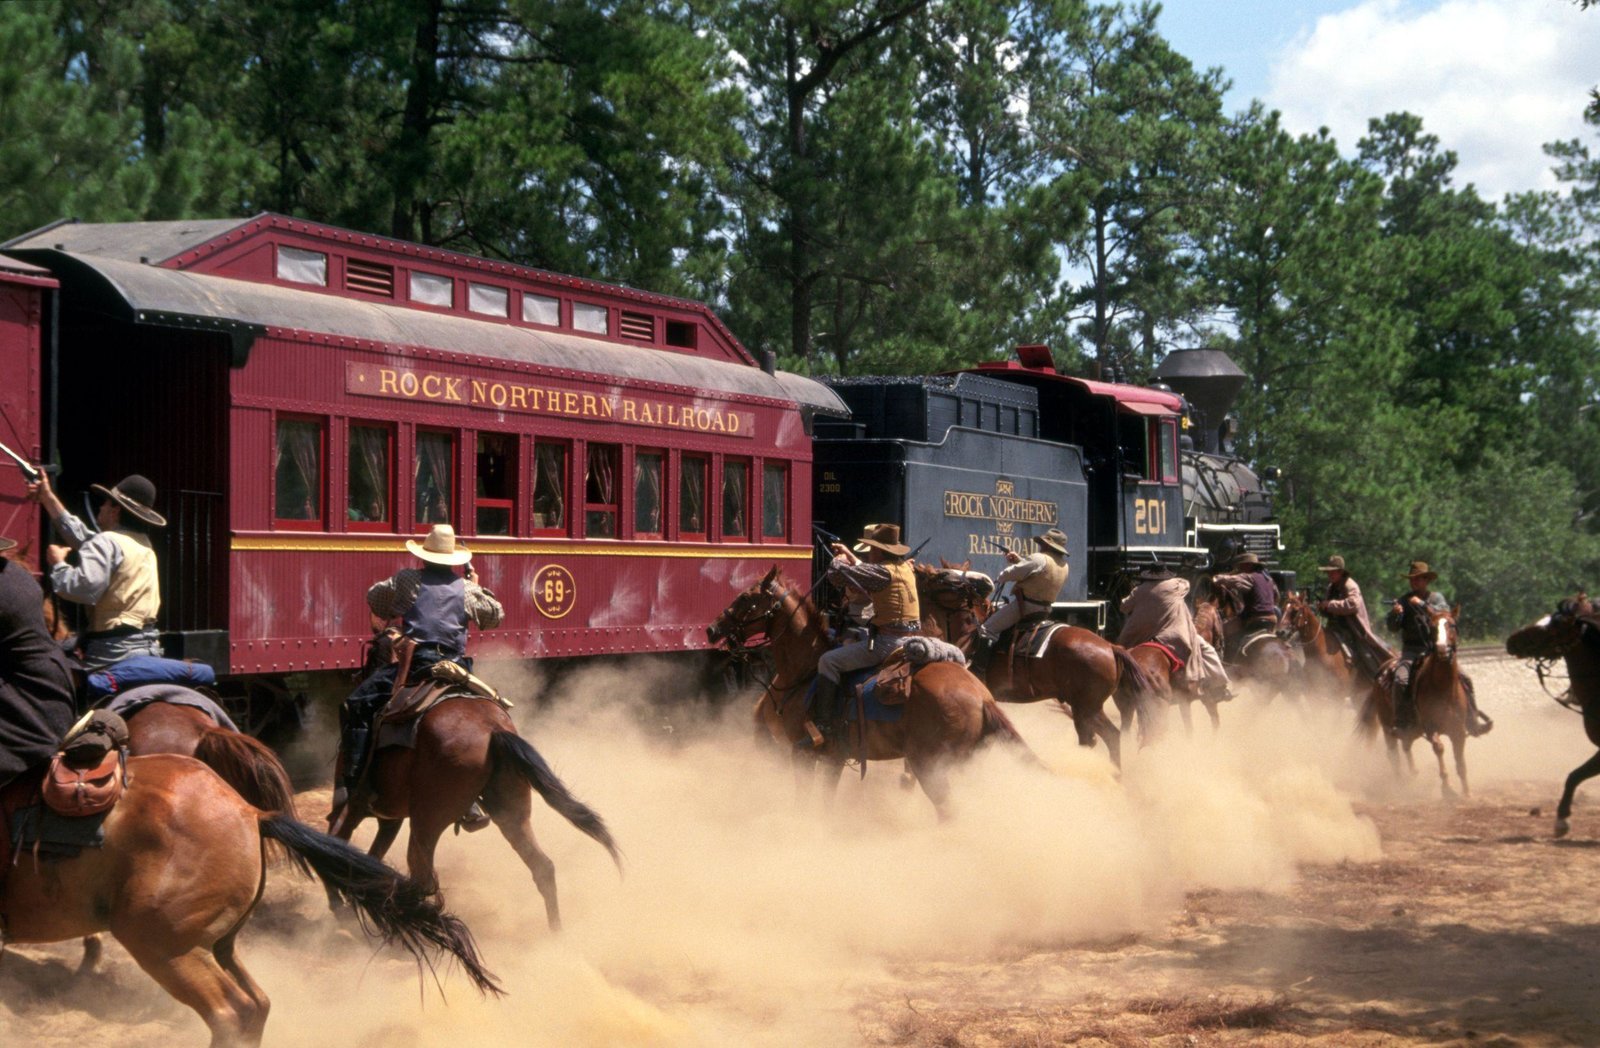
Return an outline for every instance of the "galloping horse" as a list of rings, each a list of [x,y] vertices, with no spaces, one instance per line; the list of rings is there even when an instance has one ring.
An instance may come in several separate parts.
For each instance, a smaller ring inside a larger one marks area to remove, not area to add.
[[[1508,653],[1516,657],[1534,659],[1539,663],[1541,683],[1548,665],[1558,659],[1565,660],[1571,699],[1559,699],[1564,705],[1575,706],[1581,711],[1585,731],[1591,743],[1600,748],[1600,613],[1584,594],[1562,602],[1553,614],[1512,634],[1505,643]],[[1570,830],[1570,817],[1575,791],[1583,782],[1600,774],[1600,751],[1568,774],[1558,807],[1554,828],[1555,837],[1564,837]]]
[[[560,920],[554,863],[537,845],[531,826],[532,790],[575,827],[601,844],[621,869],[620,854],[602,818],[572,795],[533,746],[520,736],[507,713],[495,702],[474,693],[452,692],[421,715],[414,748],[386,747],[374,752],[366,790],[353,791],[348,805],[330,815],[330,832],[346,841],[369,814],[377,818],[379,826],[369,853],[380,860],[395,840],[405,819],[412,820],[406,860],[410,876],[431,894],[440,892],[433,855],[442,832],[464,817],[477,799],[529,870],[545,904],[549,928],[559,930]]]
[[[1286,596],[1278,633],[1297,637],[1306,658],[1305,673],[1308,683],[1322,684],[1330,694],[1343,698],[1352,696],[1360,679],[1355,669],[1347,662],[1342,645],[1334,635],[1325,629],[1314,607],[1299,593],[1291,592]]]
[[[470,932],[412,881],[345,844],[280,813],[267,813],[249,804],[205,765],[188,757],[159,755],[130,758],[127,791],[103,821],[104,846],[84,849],[77,857],[41,861],[22,854],[13,868],[0,872],[0,905],[8,942],[45,944],[110,931],[146,972],[177,1000],[196,1011],[212,1031],[212,1045],[259,1045],[271,1002],[238,960],[236,939],[266,887],[265,842],[278,842],[301,871],[321,879],[330,891],[355,907],[375,933],[425,961],[436,949],[455,957],[480,992],[500,992],[479,960]],[[36,788],[36,773],[8,786],[8,792]]]
[[[1229,664],[1228,671],[1242,681],[1252,681],[1259,685],[1264,698],[1269,702],[1278,695],[1287,693],[1289,684],[1300,671],[1304,661],[1285,641],[1275,635],[1258,636],[1244,647],[1236,662]],[[1228,620],[1237,617],[1238,609],[1235,596],[1225,590],[1212,587],[1212,597],[1197,601],[1195,612],[1196,627],[1200,634],[1220,652],[1227,651],[1224,624]]]
[[[1143,643],[1128,649],[1129,656],[1150,681],[1149,691],[1158,707],[1170,704],[1178,706],[1186,734],[1192,734],[1192,716],[1190,707],[1195,700],[1201,702],[1209,717],[1214,732],[1220,729],[1219,704],[1215,696],[1205,692],[1196,692],[1188,687],[1174,687],[1172,682],[1179,669],[1165,651],[1153,644]],[[1122,715],[1122,730],[1128,730],[1136,710],[1132,706],[1123,702],[1119,696],[1118,705]],[[1199,651],[1190,657],[1199,658]]]
[[[1005,649],[997,651],[985,674],[985,683],[998,701],[1023,703],[1055,699],[1071,714],[1081,747],[1093,747],[1096,736],[1105,741],[1113,764],[1120,768],[1120,730],[1103,711],[1106,701],[1114,696],[1123,712],[1123,730],[1129,726],[1134,711],[1158,692],[1158,688],[1128,651],[1088,630],[1064,625],[1054,632],[1039,658],[1009,656]],[[926,610],[922,630],[968,648],[974,630],[988,609],[986,588],[961,566],[945,564],[941,570],[919,565],[916,569],[919,601]]]
[[[1391,761],[1398,775],[1399,767],[1397,745],[1403,748],[1408,766],[1416,772],[1411,746],[1419,736],[1428,739],[1438,760],[1442,795],[1447,798],[1452,795],[1444,760],[1441,736],[1450,738],[1457,773],[1464,795],[1470,795],[1464,755],[1468,718],[1468,702],[1456,657],[1457,641],[1456,620],[1458,608],[1450,610],[1428,610],[1434,644],[1413,675],[1412,682],[1417,713],[1412,727],[1395,731],[1393,702],[1390,688],[1382,683],[1374,683],[1360,714],[1359,723],[1369,739],[1382,730]]]
[[[707,630],[710,639],[741,651],[750,637],[762,633],[774,659],[774,675],[754,710],[755,721],[794,753],[797,781],[802,783],[822,758],[831,766],[830,790],[836,787],[845,759],[853,755],[845,739],[832,740],[820,754],[795,752],[794,747],[807,737],[807,687],[816,677],[818,661],[829,646],[819,611],[808,595],[782,577],[775,566],[762,580],[740,594]],[[898,722],[868,721],[861,729],[861,754],[866,761],[903,759],[942,819],[948,817],[949,782],[946,762],[968,756],[984,738],[995,736],[1029,751],[1017,731],[980,682],[958,662],[933,662],[920,667],[912,677],[911,695]]]

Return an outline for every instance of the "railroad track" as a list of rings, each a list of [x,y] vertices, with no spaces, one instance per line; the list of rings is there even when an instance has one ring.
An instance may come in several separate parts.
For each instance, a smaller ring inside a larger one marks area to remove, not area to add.
[[[1459,647],[1457,651],[1458,662],[1480,662],[1498,659],[1509,659],[1513,658],[1506,651],[1503,642]]]

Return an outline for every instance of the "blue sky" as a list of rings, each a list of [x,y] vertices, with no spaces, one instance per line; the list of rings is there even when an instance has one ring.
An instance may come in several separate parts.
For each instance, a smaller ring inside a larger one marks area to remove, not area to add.
[[[1420,114],[1426,127],[1459,155],[1458,184],[1473,183],[1491,200],[1507,192],[1556,187],[1540,146],[1552,140],[1578,138],[1600,148],[1600,135],[1580,119],[1590,88],[1600,81],[1600,10],[1580,11],[1571,0],[1167,0],[1159,22],[1165,36],[1198,67],[1221,66],[1234,85],[1226,100],[1230,112],[1257,98],[1281,112],[1289,129],[1308,134],[1326,125],[1348,154],[1370,118],[1403,109]]]

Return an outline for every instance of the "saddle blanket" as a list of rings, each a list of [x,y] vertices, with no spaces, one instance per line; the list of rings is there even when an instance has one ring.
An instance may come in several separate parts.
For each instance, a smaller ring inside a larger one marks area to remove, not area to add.
[[[1067,624],[1051,620],[1045,620],[1034,623],[1021,623],[1016,628],[1013,657],[1041,658],[1048,648],[1051,637]]]
[[[110,810],[91,816],[67,817],[53,812],[41,802],[16,810],[11,819],[10,842],[14,855],[31,854],[49,858],[74,858],[85,848],[104,846],[104,822]]]
[[[1170,663],[1169,673],[1174,675],[1180,672],[1185,665],[1185,660],[1181,659],[1170,647],[1157,641],[1151,640],[1134,646],[1138,648],[1152,648],[1164,654]]]
[[[848,698],[844,703],[846,721],[857,721],[860,711],[864,710],[867,721],[898,722],[904,715],[904,705],[885,705],[877,696],[876,676],[878,672],[877,668],[847,672],[841,682],[841,690]],[[808,711],[812,708],[818,677],[813,679],[807,690],[806,702]],[[861,702],[852,701],[859,693]]]
[[[115,712],[126,720],[146,706],[158,702],[191,707],[201,710],[219,726],[230,731],[238,731],[237,726],[219,704],[208,696],[178,684],[162,683],[144,685],[119,693],[103,703],[102,708]]]
[[[398,717],[384,719],[379,722],[374,751],[392,747],[411,749],[415,748],[423,713],[451,699],[479,697],[472,693],[446,690],[427,697],[425,701],[412,704]]]

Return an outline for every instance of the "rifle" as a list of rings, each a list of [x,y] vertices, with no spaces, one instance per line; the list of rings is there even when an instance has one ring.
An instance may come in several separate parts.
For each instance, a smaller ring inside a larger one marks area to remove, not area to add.
[[[980,539],[984,545],[988,547],[988,551],[999,555],[1004,556],[1011,551],[1004,548],[996,544],[986,536],[981,536]]]
[[[3,443],[0,443],[0,451],[15,462],[29,482],[38,482],[41,478],[42,474],[40,470]]]
[[[929,536],[907,555],[907,560],[911,560],[915,558],[920,551],[926,546],[933,536]]]

